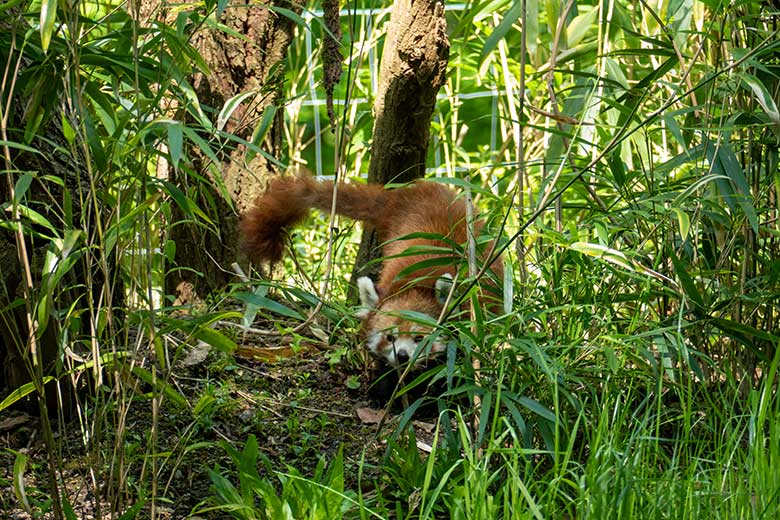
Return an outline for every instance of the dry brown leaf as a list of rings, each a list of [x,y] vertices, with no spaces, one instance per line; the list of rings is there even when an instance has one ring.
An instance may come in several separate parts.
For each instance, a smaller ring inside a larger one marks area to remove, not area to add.
[[[385,414],[384,410],[376,410],[372,408],[368,407],[360,407],[356,409],[356,414],[362,423],[367,424],[379,424],[382,420]]]

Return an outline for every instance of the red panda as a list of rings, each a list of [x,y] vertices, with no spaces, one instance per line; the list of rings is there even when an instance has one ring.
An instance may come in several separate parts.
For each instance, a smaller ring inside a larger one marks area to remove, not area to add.
[[[380,185],[364,185],[340,183],[336,186],[336,214],[362,221],[374,227],[382,244],[384,258],[376,286],[368,276],[357,280],[361,307],[358,316],[362,318],[367,349],[383,364],[396,368],[412,360],[417,367],[426,361],[421,346],[433,328],[411,320],[402,311],[414,311],[431,317],[433,323],[438,319],[462,257],[453,244],[463,244],[467,242],[466,203],[450,188],[440,183],[420,181],[412,185],[396,189],[387,189]],[[252,260],[275,262],[281,259],[287,230],[302,221],[312,207],[328,214],[331,210],[334,182],[318,181],[306,176],[273,178],[265,192],[243,216],[240,227],[244,247]],[[444,342],[435,338],[424,344],[433,355],[446,349]],[[500,282],[504,270],[499,258],[490,267]],[[482,223],[476,223],[477,232]]]

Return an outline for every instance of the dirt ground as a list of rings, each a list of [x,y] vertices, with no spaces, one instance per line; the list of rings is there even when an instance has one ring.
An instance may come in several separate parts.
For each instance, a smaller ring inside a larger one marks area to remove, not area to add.
[[[386,445],[383,439],[393,429],[395,416],[389,415],[380,435],[377,422],[383,410],[365,396],[366,375],[342,361],[334,363],[333,350],[317,339],[299,342],[294,348],[283,339],[242,334],[238,350],[230,355],[219,353],[203,344],[191,348],[176,365],[171,382],[188,403],[183,409],[164,399],[159,413],[153,415],[149,384],[140,384],[138,393],[124,399],[130,403],[124,421],[109,383],[101,391],[100,407],[82,407],[82,413],[104,413],[104,420],[87,423],[101,425],[102,431],[86,432],[76,414],[56,431],[58,477],[78,518],[108,518],[112,499],[125,505],[114,509],[125,510],[153,493],[157,498],[155,506],[159,518],[185,518],[211,494],[208,472],[216,467],[236,469],[219,442],[228,442],[239,450],[249,435],[256,435],[261,453],[266,456],[275,470],[286,471],[289,465],[310,476],[321,457],[328,461],[343,447],[346,487],[356,489],[357,466],[363,459],[361,490],[372,489]],[[47,455],[36,416],[23,409],[11,409],[0,414],[0,519],[32,519],[19,502],[13,488],[14,464],[18,453],[28,458],[23,483],[27,499],[34,512],[46,511],[49,498],[47,479]],[[126,494],[111,497],[109,490],[116,489],[119,478],[125,479]],[[418,438],[424,443],[430,423],[417,421]],[[123,422],[126,426],[123,442],[116,443],[116,425]],[[138,517],[147,517],[151,506],[147,498]],[[94,489],[100,489],[101,501],[96,501]],[[157,474],[154,490],[150,474]],[[84,442],[89,436],[102,442]],[[156,436],[156,448],[149,447]],[[113,449],[119,443],[125,450]]]

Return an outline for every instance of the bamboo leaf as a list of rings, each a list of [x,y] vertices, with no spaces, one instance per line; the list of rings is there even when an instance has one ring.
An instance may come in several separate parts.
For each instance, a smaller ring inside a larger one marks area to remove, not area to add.
[[[706,309],[704,299],[696,286],[695,282],[688,272],[687,266],[680,260],[673,248],[669,247],[671,259],[675,268],[675,272],[686,295],[695,305],[701,309]]]
[[[11,392],[0,404],[0,412],[27,396],[36,391],[35,383],[31,381],[20,386]],[[42,382],[44,386],[55,379],[53,376],[45,376]]]
[[[31,173],[26,173],[21,175],[17,181],[14,188],[14,198],[15,204],[20,204],[22,200],[26,194],[31,184],[34,177]]]
[[[770,344],[775,345],[780,344],[780,336],[769,332],[760,330],[754,327],[725,318],[713,318],[709,321],[716,327],[733,338],[749,347],[758,353],[761,353],[755,344],[755,338],[760,339]]]
[[[271,126],[277,112],[277,106],[272,105],[265,108],[259,123],[255,128],[252,135],[251,142],[254,147],[247,147],[247,162],[249,162],[257,155],[256,148],[260,148],[260,147]]]
[[[245,302],[246,303],[254,305],[259,309],[263,309],[297,320],[302,320],[303,316],[296,311],[267,297],[252,293],[245,293],[237,293],[236,298]]]
[[[178,165],[183,152],[183,126],[181,122],[174,122],[167,125],[168,143],[168,149],[172,165],[174,169],[178,169]]]
[[[716,176],[716,185],[721,196],[732,211],[739,205],[754,233],[758,234],[758,218],[750,196],[750,189],[743,170],[734,152],[728,142],[725,136],[724,141],[718,144],[711,142],[707,143],[706,153],[711,166],[712,174]],[[726,181],[723,176],[728,177]]]
[[[34,514],[27,498],[24,478],[28,457],[24,454],[20,452],[16,452],[16,456],[14,461],[13,474],[13,486],[14,492],[19,503],[26,512],[32,517]]]
[[[227,123],[234,112],[241,104],[245,100],[249,98],[253,98],[257,96],[257,92],[253,91],[249,91],[234,96],[227,100],[218,115],[216,126],[217,130],[222,131],[224,130]]]
[[[683,241],[687,239],[689,233],[690,227],[690,218],[687,213],[680,208],[676,207],[673,207],[672,210],[675,214],[677,218],[678,224],[680,230],[680,234]]]
[[[763,83],[756,77],[750,74],[743,73],[741,77],[742,81],[748,86],[753,93],[757,101],[761,106],[775,127],[775,134],[780,133],[780,111],[775,101]]]
[[[482,64],[488,55],[494,51],[500,40],[504,38],[522,13],[522,4],[520,0],[514,0],[512,6],[508,9],[500,23],[492,32],[485,42],[478,62]]]
[[[160,392],[166,397],[174,403],[177,407],[182,408],[186,407],[187,402],[184,396],[177,391],[173,385],[167,383],[159,377],[155,378],[150,371],[137,365],[132,365],[132,373],[137,377],[154,388],[156,392]]]
[[[58,4],[57,0],[42,0],[40,15],[40,33],[42,50],[46,53],[50,43],[56,19],[57,7]]]
[[[520,404],[540,417],[543,418],[552,423],[556,423],[556,417],[554,413],[546,407],[541,404],[537,401],[528,397],[522,396],[517,400]]]
[[[590,11],[580,14],[573,19],[571,23],[567,25],[566,29],[567,47],[574,47],[580,43],[594,24],[594,22],[599,11],[596,9],[591,9]]]
[[[213,347],[219,352],[228,353],[234,352],[237,348],[237,346],[235,342],[220,332],[210,328],[203,327],[198,329],[193,333],[193,337],[202,341]]]
[[[0,140],[0,147],[6,147],[13,148],[32,153],[36,154],[41,155],[41,152],[35,148],[27,145],[11,141],[4,140]]]

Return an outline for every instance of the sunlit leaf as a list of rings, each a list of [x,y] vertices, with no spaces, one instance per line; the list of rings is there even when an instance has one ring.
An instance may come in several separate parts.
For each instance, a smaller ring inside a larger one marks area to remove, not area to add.
[[[690,228],[690,218],[687,213],[680,208],[674,207],[673,206],[672,210],[675,214],[677,218],[679,228],[681,237],[684,241],[687,239]]]
[[[512,5],[509,10],[505,13],[500,23],[486,40],[481,53],[479,61],[480,64],[495,50],[500,40],[504,38],[514,24],[522,14],[522,4],[520,0],[514,0]]]
[[[249,91],[234,96],[227,100],[218,115],[216,125],[217,130],[223,131],[227,123],[235,111],[245,100],[258,97],[258,93],[254,91]]]
[[[747,84],[755,96],[755,98],[761,106],[775,127],[775,133],[780,136],[780,111],[774,99],[765,86],[758,78],[750,74],[744,73],[741,76],[743,82]]]
[[[44,52],[47,51],[50,43],[56,20],[58,0],[42,0],[41,4],[40,19],[40,26],[41,46]]]
[[[13,473],[13,486],[14,492],[19,503],[26,512],[32,517],[34,514],[29,502],[26,491],[25,478],[25,474],[28,457],[24,454],[18,451],[14,460]]]

